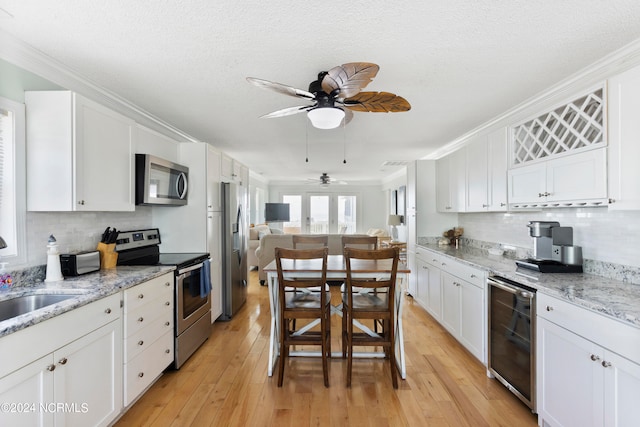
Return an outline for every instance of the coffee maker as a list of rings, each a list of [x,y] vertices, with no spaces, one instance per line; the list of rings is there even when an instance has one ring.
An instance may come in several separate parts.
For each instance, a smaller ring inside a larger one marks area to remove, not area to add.
[[[582,255],[580,246],[573,246],[573,231],[572,227],[562,227],[559,222],[553,221],[531,221],[526,225],[529,229],[529,234],[532,238],[533,242],[533,257],[523,260],[516,260],[516,264],[521,267],[542,272],[565,273],[569,273],[582,272]]]

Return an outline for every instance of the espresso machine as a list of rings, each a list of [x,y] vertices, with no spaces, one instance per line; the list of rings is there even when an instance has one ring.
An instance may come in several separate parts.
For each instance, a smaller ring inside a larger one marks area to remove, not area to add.
[[[581,246],[573,246],[573,231],[572,227],[562,227],[559,222],[553,221],[531,221],[526,225],[529,229],[529,234],[532,238],[533,242],[533,256],[530,258],[516,261],[517,266],[528,269],[542,272],[557,273],[578,273],[582,272],[582,255]]]

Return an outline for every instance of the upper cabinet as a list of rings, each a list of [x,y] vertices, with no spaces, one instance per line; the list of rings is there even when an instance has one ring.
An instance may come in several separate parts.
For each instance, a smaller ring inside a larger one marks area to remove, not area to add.
[[[221,157],[220,177],[223,182],[234,182],[242,186],[248,187],[249,181],[249,169],[241,163],[223,153]]]
[[[604,88],[600,86],[585,94],[512,128],[512,139],[510,148],[511,162],[508,174],[509,203],[511,208],[537,208],[563,206],[597,206],[607,203],[607,160],[605,122],[606,124]]]
[[[471,143],[464,148],[467,157],[466,190],[466,201],[465,208],[466,212],[507,211],[507,128],[501,128],[488,134],[476,137]]]
[[[438,212],[465,212],[466,174],[466,154],[463,148],[454,152],[436,161],[436,204]]]
[[[640,158],[640,121],[638,115],[640,108],[640,67],[636,67],[621,74],[615,76],[608,81],[609,111],[609,157],[608,161],[609,173],[609,192],[610,202],[609,209],[625,210],[640,210],[640,168],[637,163]]]
[[[26,131],[27,151],[27,209],[32,211],[135,211],[133,180],[134,167],[132,149],[136,132],[134,121],[101,105],[70,91],[38,91],[25,93],[27,121]]]

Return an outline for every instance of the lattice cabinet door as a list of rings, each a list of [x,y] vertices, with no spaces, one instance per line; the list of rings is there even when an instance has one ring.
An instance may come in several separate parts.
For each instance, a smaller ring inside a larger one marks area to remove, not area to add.
[[[535,161],[606,145],[606,111],[604,87],[602,86],[570,102],[518,125],[512,127],[512,152],[511,165],[517,167]]]

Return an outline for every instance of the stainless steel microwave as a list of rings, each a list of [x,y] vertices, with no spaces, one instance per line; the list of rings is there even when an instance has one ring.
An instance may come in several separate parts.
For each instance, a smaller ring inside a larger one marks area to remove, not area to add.
[[[136,154],[136,179],[135,192],[137,205],[155,205],[178,206],[187,204],[188,186],[188,167],[183,166],[148,154]]]

